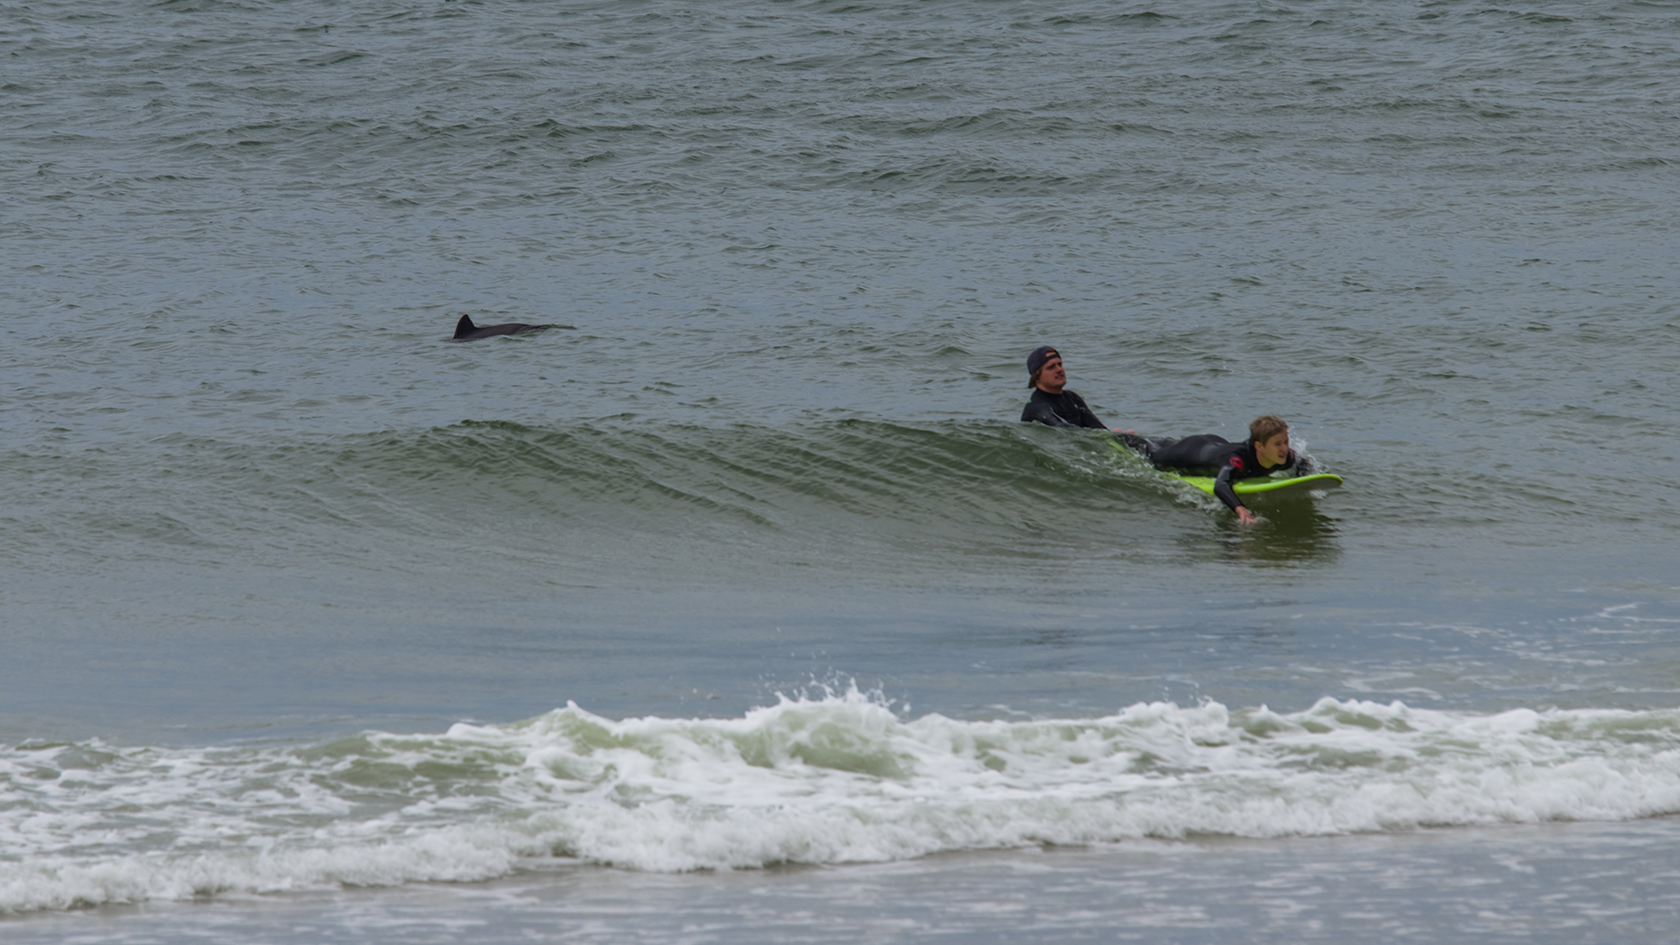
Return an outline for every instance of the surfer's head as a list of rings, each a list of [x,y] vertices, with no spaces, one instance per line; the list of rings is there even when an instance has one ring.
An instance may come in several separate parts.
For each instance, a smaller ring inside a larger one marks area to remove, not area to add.
[[[1266,414],[1256,418],[1250,425],[1250,438],[1262,467],[1270,468],[1285,464],[1289,454],[1289,437],[1287,424],[1275,415]]]
[[[1066,382],[1066,376],[1059,353],[1054,347],[1046,345],[1036,349],[1029,354],[1027,361],[1029,373],[1029,387],[1038,387],[1052,394],[1060,393]]]

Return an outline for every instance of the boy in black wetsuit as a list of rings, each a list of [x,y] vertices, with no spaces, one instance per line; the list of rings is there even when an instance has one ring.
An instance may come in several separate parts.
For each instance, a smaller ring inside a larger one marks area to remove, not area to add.
[[[1267,476],[1277,471],[1294,467],[1297,475],[1310,475],[1316,471],[1312,461],[1290,449],[1287,425],[1278,417],[1267,414],[1250,423],[1250,439],[1241,443],[1231,443],[1219,436],[1210,434],[1193,436],[1178,440],[1135,438],[1141,445],[1128,438],[1127,443],[1144,454],[1158,468],[1180,469],[1193,474],[1203,474],[1217,468],[1214,494],[1237,514],[1242,524],[1252,524],[1257,517],[1239,501],[1231,485],[1237,480]]]

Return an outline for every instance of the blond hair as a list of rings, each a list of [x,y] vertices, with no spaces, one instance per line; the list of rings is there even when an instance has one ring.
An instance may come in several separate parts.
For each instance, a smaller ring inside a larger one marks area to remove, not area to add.
[[[1265,414],[1252,421],[1249,427],[1251,441],[1255,443],[1263,443],[1280,433],[1288,434],[1288,425],[1276,415]]]

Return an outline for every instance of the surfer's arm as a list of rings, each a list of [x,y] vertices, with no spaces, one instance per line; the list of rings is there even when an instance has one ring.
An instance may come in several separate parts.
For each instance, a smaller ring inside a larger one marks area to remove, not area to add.
[[[1299,476],[1307,476],[1316,474],[1318,471],[1315,464],[1310,457],[1300,453],[1294,453],[1296,473]]]
[[[1057,414],[1049,405],[1036,401],[1028,403],[1024,409],[1021,419],[1022,422],[1036,422],[1055,427],[1065,427],[1073,426]]]
[[[1076,419],[1078,425],[1085,428],[1107,430],[1107,426],[1096,417],[1094,413],[1079,395],[1069,392],[1076,403]]]
[[[1230,463],[1222,466],[1216,478],[1214,489],[1214,495],[1236,513],[1243,524],[1251,524],[1255,519],[1254,514],[1242,504],[1235,494],[1232,484],[1235,469]]]

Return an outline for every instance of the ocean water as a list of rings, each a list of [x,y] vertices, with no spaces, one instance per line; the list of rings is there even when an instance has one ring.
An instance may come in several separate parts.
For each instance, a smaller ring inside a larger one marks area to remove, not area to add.
[[[1675,483],[1680,345],[1680,5],[1654,2],[783,2],[253,3],[0,2],[0,477],[0,937],[8,942],[645,941],[1672,942],[1680,924],[1680,484]],[[1241,434],[1259,412],[1288,418],[1294,443],[1346,483],[1314,497],[1258,501],[1252,528],[1092,433],[1022,426],[1027,350],[1056,343],[1077,389],[1109,424],[1155,435]],[[450,344],[460,314],[551,330]]]

